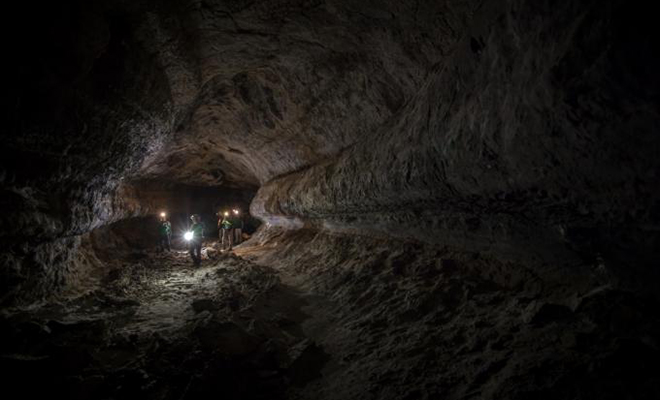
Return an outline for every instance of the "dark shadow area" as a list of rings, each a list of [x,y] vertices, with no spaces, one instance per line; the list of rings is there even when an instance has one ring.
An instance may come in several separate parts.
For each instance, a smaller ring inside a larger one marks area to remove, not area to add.
[[[0,366],[4,379],[5,398],[117,399],[200,399],[220,396],[231,400],[254,399],[283,399],[287,386],[318,376],[321,365],[313,359],[319,351],[305,336],[299,325],[301,320],[287,321],[284,315],[305,315],[296,310],[305,302],[298,295],[281,285],[275,272],[230,255],[206,259],[202,267],[193,268],[186,254],[125,251],[103,259],[108,271],[99,288],[81,297],[49,304],[38,309],[0,315]],[[140,245],[128,238],[125,244]]]

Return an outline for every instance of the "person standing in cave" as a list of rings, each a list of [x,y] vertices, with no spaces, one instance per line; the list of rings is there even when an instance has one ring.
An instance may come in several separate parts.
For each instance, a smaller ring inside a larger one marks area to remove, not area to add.
[[[172,232],[171,227],[171,223],[167,219],[166,213],[161,213],[160,217],[159,230],[159,244],[160,250],[164,252],[166,250],[171,252],[171,234]]]
[[[232,223],[233,233],[233,238],[234,244],[238,245],[242,242],[243,220],[239,209],[233,209],[233,219]]]
[[[204,226],[199,215],[195,214],[191,215],[192,224],[189,231],[193,234],[189,242],[189,248],[191,257],[195,265],[199,265],[201,262],[201,252],[202,242],[204,235]]]
[[[221,233],[221,250],[226,250],[231,251],[233,247],[233,225],[230,216],[229,212],[225,211],[223,214],[223,217],[221,221],[219,221],[219,226]]]
[[[222,241],[222,236],[223,228],[222,230],[223,213],[222,211],[218,211],[216,214],[216,215],[218,218],[217,226],[218,232],[218,237],[219,241]]]

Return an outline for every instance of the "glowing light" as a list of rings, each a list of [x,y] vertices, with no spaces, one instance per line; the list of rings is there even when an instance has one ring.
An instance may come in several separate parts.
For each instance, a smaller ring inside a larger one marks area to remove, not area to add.
[[[160,215],[162,217],[166,217],[166,213],[165,212],[161,212]]]
[[[235,209],[233,210],[232,210],[234,214],[238,215],[239,214],[239,210]]]
[[[188,241],[192,240],[193,236],[193,232],[189,231],[184,234],[184,239]]]
[[[225,215],[223,216],[229,216],[229,212],[225,211],[223,214]]]

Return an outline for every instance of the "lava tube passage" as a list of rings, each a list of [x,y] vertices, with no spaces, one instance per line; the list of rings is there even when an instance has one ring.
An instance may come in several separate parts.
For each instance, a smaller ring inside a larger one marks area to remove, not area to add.
[[[449,0],[385,1],[317,0],[188,1],[108,0],[98,2],[66,0],[49,4],[18,2],[5,24],[13,34],[4,54],[11,72],[2,90],[7,98],[0,150],[0,363],[3,376],[2,399],[295,400],[660,399],[660,284],[660,73],[656,14],[651,5],[622,1]]]

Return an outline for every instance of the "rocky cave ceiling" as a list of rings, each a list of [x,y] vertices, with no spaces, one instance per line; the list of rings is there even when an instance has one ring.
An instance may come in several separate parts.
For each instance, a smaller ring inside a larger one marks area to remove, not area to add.
[[[94,29],[112,46],[115,35],[120,37],[122,50],[152,60],[153,71],[142,71],[143,75],[155,76],[153,85],[166,85],[168,93],[160,96],[164,113],[169,115],[162,128],[167,139],[143,161],[136,173],[140,178],[173,180],[190,184],[211,185],[258,186],[277,176],[312,165],[339,153],[385,123],[413,96],[434,66],[450,53],[478,1],[406,2],[279,1],[265,3],[224,1],[189,1],[132,5],[130,14],[115,14],[106,28],[101,21]],[[103,15],[113,15],[112,6],[85,6],[103,22]],[[105,50],[100,48],[91,64],[102,63]]]

